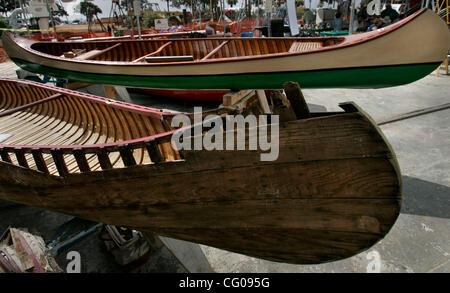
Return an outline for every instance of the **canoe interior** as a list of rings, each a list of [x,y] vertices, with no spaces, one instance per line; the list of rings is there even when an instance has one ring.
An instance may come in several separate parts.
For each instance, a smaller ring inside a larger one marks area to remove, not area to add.
[[[162,120],[144,113],[110,105],[109,101],[98,97],[94,99],[80,93],[66,91],[62,94],[54,88],[48,87],[40,87],[31,83],[20,83],[2,80],[0,84],[0,144],[8,145],[46,146],[55,147],[67,146],[98,145],[135,139],[163,133],[171,130],[170,126]],[[165,161],[171,161],[179,159],[179,154],[170,147],[170,143],[163,143],[158,146]],[[142,148],[137,148],[131,152],[137,164],[146,164],[152,162],[147,152]],[[63,154],[69,173],[76,173],[80,171],[73,154]],[[124,163],[120,156],[119,152],[110,152],[108,156],[113,168],[123,167]],[[85,155],[91,171],[100,170],[100,164],[95,154]],[[43,157],[47,165],[50,174],[57,175],[57,169],[51,155],[43,153]],[[38,169],[31,153],[24,154],[26,162],[31,169]],[[18,156],[10,156],[12,163],[18,163]]]
[[[46,42],[40,42],[32,44],[31,48],[40,52],[56,56],[64,56],[64,53],[70,52],[75,49],[85,50],[80,59],[85,59],[101,61],[142,62],[146,62],[145,59],[138,59],[149,54],[152,56],[193,56],[194,60],[200,60],[206,57],[209,59],[232,58],[290,52],[299,52],[308,51],[337,44],[343,41],[345,38],[324,38],[280,39],[250,38],[244,38],[240,39],[190,39],[168,40],[136,40],[97,42],[85,42],[81,43],[71,42],[62,43]],[[88,56],[91,54],[95,56]]]

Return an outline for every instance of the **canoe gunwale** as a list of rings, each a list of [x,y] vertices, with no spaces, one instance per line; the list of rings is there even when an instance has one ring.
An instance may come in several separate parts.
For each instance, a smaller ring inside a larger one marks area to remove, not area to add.
[[[132,112],[158,119],[163,120],[165,116],[173,116],[177,113],[166,112],[156,108],[147,107],[129,103],[121,101],[118,101],[86,93],[63,88],[56,87],[32,81],[26,80],[20,80],[5,78],[0,78],[0,83],[7,82],[17,83],[24,86],[28,86],[46,89],[59,94],[64,95],[72,96],[81,99],[100,104],[104,104],[110,107],[123,109]]]
[[[326,38],[322,37],[312,38],[307,39],[345,39],[340,43],[302,52],[292,52],[276,53],[261,55],[256,55],[241,57],[236,57],[211,59],[191,61],[174,62],[153,64],[149,63],[134,63],[130,61],[107,61],[85,60],[81,60],[65,58],[60,57],[38,51],[31,48],[32,45],[38,43],[47,43],[51,44],[54,42],[41,42],[33,40],[29,40],[21,38],[21,43],[16,42],[13,35],[6,32],[4,38],[9,38],[13,44],[21,49],[26,51],[31,54],[45,58],[50,59],[55,62],[70,64],[74,64],[122,66],[142,66],[146,67],[177,66],[198,64],[199,65],[213,63],[225,63],[253,60],[258,60],[296,56],[319,53],[334,50],[355,46],[384,36],[391,33],[409,23],[428,9],[421,9],[412,15],[404,19],[385,28],[378,29],[377,31],[368,32],[360,34],[342,37],[330,37]],[[138,42],[145,42],[149,40],[126,40],[122,41],[99,41],[103,43]],[[230,40],[230,38],[214,38],[214,40],[223,41]],[[266,40],[275,40],[278,38],[260,38]],[[197,40],[210,40],[205,38],[194,39]],[[297,40],[300,38],[284,38],[287,39]],[[99,42],[83,42],[83,44],[94,43]],[[238,38],[241,39],[250,39],[254,40],[256,38]],[[179,40],[167,40],[170,41],[181,41]]]

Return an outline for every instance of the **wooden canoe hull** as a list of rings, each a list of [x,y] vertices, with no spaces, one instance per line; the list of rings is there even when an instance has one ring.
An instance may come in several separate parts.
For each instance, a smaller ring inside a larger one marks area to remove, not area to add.
[[[94,60],[76,60],[58,57],[63,47],[76,46],[72,44],[44,43],[31,42],[4,34],[3,43],[11,59],[25,70],[86,82],[144,88],[199,89],[278,89],[281,84],[288,80],[297,81],[305,88],[336,87],[371,88],[394,86],[409,83],[424,77],[436,68],[442,61],[450,46],[450,33],[444,22],[431,11],[423,10],[399,22],[376,31],[339,38],[334,37],[306,40],[312,42],[332,43],[330,45],[305,51],[289,52],[289,48],[293,43],[306,41],[301,38],[258,38],[171,40],[171,44],[163,50],[163,45],[170,41],[161,40],[88,42],[76,45],[90,49],[111,47],[120,42],[122,45]],[[144,62],[134,63],[130,61],[156,49],[161,48],[160,56],[193,55],[196,61],[148,64]],[[225,43],[214,58],[204,59],[207,54]],[[59,49],[52,55],[43,52],[52,51],[57,45]]]
[[[268,260],[299,264],[321,263],[349,257],[369,248],[387,234],[399,215],[401,200],[401,179],[394,153],[378,128],[368,116],[351,104],[346,105],[347,112],[318,115],[311,118],[281,123],[279,135],[280,147],[278,160],[268,162],[260,162],[261,151],[182,151],[182,160],[97,171],[56,176],[0,161],[0,198],[109,224],[123,225],[169,237],[200,243]]]

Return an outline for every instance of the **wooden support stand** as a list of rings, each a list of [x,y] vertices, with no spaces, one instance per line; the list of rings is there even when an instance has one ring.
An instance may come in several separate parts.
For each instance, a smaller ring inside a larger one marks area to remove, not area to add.
[[[229,92],[223,96],[223,102],[221,107],[236,111],[243,114],[247,113],[251,113],[255,115],[264,114],[270,114],[272,113],[264,90],[243,90],[236,92]]]
[[[439,66],[434,72],[436,76],[439,76],[439,73],[442,68],[443,67],[446,72],[446,75],[449,75],[449,61],[450,55],[447,55],[442,64],[439,65]]]
[[[109,99],[111,99],[115,100],[116,98],[116,94],[119,96],[120,100],[125,102],[132,103],[131,98],[125,87],[117,86],[106,86],[105,84],[104,88],[106,97]]]
[[[296,115],[297,119],[303,119],[308,118],[310,117],[310,113],[306,102],[300,87],[298,83],[294,82],[286,82],[283,86],[284,90],[289,101]]]
[[[280,91],[273,91],[270,96],[270,106],[268,99],[264,90],[243,90],[236,92],[230,92],[224,95],[221,107],[236,112],[244,114],[248,114],[250,113],[255,115],[266,114],[266,115],[271,114],[279,115],[281,122],[310,118],[311,115],[306,102],[304,96],[298,83],[294,82],[286,82],[283,86],[285,94]]]

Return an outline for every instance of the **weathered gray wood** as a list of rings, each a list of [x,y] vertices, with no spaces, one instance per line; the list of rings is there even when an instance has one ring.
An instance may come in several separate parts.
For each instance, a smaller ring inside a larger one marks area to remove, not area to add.
[[[278,91],[274,91],[271,95],[271,99],[273,103],[273,110],[274,114],[279,115],[280,122],[291,121],[297,120],[296,119],[296,115],[293,109],[292,108],[291,104],[284,94],[283,94]]]
[[[232,106],[241,100],[249,96],[251,96],[255,94],[255,91],[253,90],[240,90],[242,91],[234,92],[230,92],[224,95],[223,97],[223,101],[222,105],[225,106]]]
[[[37,169],[40,171],[48,174],[49,172],[47,165],[44,159],[41,151],[37,150],[33,150],[32,153]]]
[[[123,101],[128,103],[132,103],[132,101],[130,96],[126,88],[124,87],[118,86],[113,87],[120,98],[122,102]]]
[[[297,119],[303,119],[308,118],[310,117],[310,113],[306,102],[300,87],[298,83],[294,82],[286,82],[283,86],[285,92],[287,97],[290,102],[292,107],[296,113]]]
[[[267,98],[264,90],[256,90],[256,93],[258,97],[259,102],[264,113],[265,114],[269,114],[272,112],[268,104]]]
[[[386,234],[395,221],[400,210],[401,191],[397,168],[391,151],[376,128],[361,113],[357,112],[286,122],[280,129],[280,155],[276,162],[260,162],[259,152],[245,151],[185,151],[185,162],[170,163],[135,166],[125,172],[121,169],[66,176],[60,190],[50,186],[38,189],[37,196],[29,197],[29,189],[11,184],[17,180],[22,184],[28,181],[27,177],[10,177],[5,172],[0,179],[5,183],[0,186],[0,197],[111,224],[127,226],[165,236],[195,242],[271,260],[296,263],[324,262],[350,256],[372,245]],[[247,180],[250,173],[253,180]]]

